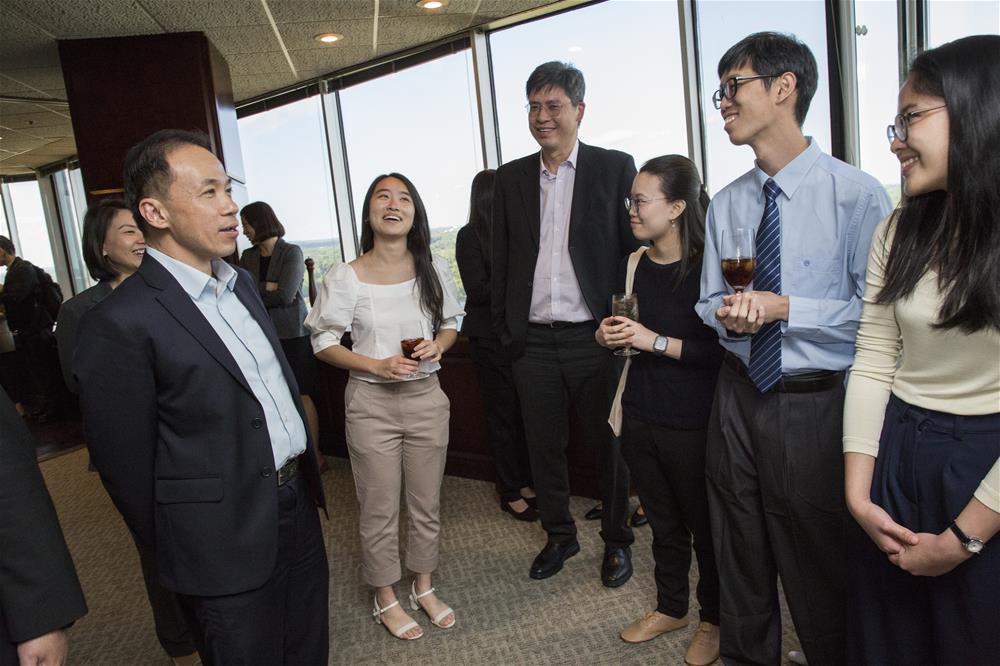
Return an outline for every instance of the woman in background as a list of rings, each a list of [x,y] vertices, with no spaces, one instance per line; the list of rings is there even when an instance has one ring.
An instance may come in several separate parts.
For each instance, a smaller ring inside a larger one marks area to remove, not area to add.
[[[714,331],[703,324],[693,308],[699,297],[708,198],[694,163],[681,155],[667,155],[647,161],[635,178],[627,205],[634,237],[651,243],[624,260],[618,278],[625,292],[630,266],[634,272],[631,292],[638,296],[639,322],[618,315],[604,319],[595,334],[600,344],[611,349],[628,345],[639,351],[623,374],[611,419],[613,428],[620,428],[622,450],[653,532],[657,608],[621,631],[622,640],[632,643],[644,642],[688,625],[689,587],[692,541],[698,564],[699,578],[696,594],[700,607],[700,624],[691,639],[684,661],[691,666],[708,666],[719,656],[719,582],[713,549],[705,478],[707,427],[723,353]]]
[[[531,472],[518,399],[512,375],[511,360],[503,350],[491,323],[490,301],[492,206],[495,170],[487,169],[477,174],[472,181],[469,221],[457,234],[455,255],[467,298],[461,332],[469,339],[471,354],[477,369],[481,397],[486,412],[488,437],[494,455],[496,470],[496,488],[500,498],[500,509],[519,520],[531,522],[538,519],[532,488]]]
[[[346,436],[359,504],[363,581],[375,588],[373,618],[399,639],[412,640],[422,637],[423,631],[400,606],[393,587],[402,577],[399,548],[399,504],[404,479],[409,523],[405,566],[415,574],[409,597],[411,610],[424,610],[433,625],[446,630],[456,625],[456,613],[436,596],[431,577],[439,562],[440,518],[440,492],[447,452],[450,403],[438,382],[439,360],[457,339],[457,317],[463,315],[447,263],[430,253],[430,233],[425,207],[415,187],[405,176],[395,173],[376,177],[366,193],[362,209],[361,256],[350,263],[340,264],[328,271],[314,307],[306,321],[318,359],[351,372],[345,392]],[[349,327],[353,349],[342,346],[341,339]],[[404,340],[411,348],[404,357]]]
[[[850,542],[847,663],[886,664],[995,664],[1000,653],[998,602],[1000,598],[1000,544],[994,536],[1000,529],[1000,187],[1000,113],[1000,36],[974,36],[951,42],[918,55],[898,96],[899,114],[888,129],[892,151],[900,161],[905,195],[900,207],[881,223],[873,237],[855,359],[847,389],[844,419],[845,491],[848,508],[861,528]]]
[[[145,252],[144,238],[125,203],[119,199],[105,199],[89,208],[84,218],[82,246],[84,260],[91,275],[98,283],[64,302],[59,311],[55,332],[62,371],[67,387],[76,394],[78,388],[73,369],[73,355],[76,347],[78,326],[83,315],[106,297],[126,279],[138,270]],[[156,550],[142,546],[132,533],[139,557],[147,595],[153,615],[156,634],[161,646],[177,666],[193,666],[200,662],[192,636],[173,592],[167,590],[160,584],[156,567]]]
[[[316,386],[317,366],[311,350],[308,332],[303,323],[308,310],[301,289],[305,269],[302,249],[298,246],[284,241],[285,230],[270,205],[264,202],[253,202],[244,207],[240,212],[244,233],[253,246],[242,253],[239,264],[258,281],[261,298],[276,329],[282,348],[295,376],[312,440],[319,451],[319,426],[317,410],[311,396]],[[321,469],[326,465],[322,455],[319,460]]]

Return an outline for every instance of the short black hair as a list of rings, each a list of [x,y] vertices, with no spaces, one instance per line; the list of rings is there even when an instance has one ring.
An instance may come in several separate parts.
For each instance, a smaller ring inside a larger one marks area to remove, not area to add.
[[[123,168],[123,179],[126,203],[141,231],[148,234],[148,227],[138,208],[139,201],[150,195],[165,196],[173,179],[167,157],[168,153],[184,145],[195,145],[211,151],[211,146],[208,136],[202,132],[173,129],[166,129],[157,131],[131,148],[126,155]]]
[[[818,70],[815,58],[808,46],[794,36],[775,32],[757,32],[746,37],[728,49],[719,61],[718,72],[720,79],[729,71],[748,65],[758,74],[777,76],[789,72],[796,76],[796,92],[795,116],[799,127],[803,124],[818,84]],[[763,84],[768,90],[774,79],[763,79]]]
[[[13,243],[10,238],[4,236],[0,236],[0,249],[9,254],[16,256],[16,250]]]
[[[278,219],[271,206],[265,202],[258,201],[246,205],[240,212],[244,224],[249,225],[254,231],[254,244],[276,237],[281,238],[285,236],[285,229]]]
[[[583,73],[571,64],[554,61],[537,66],[526,82],[526,96],[530,96],[534,92],[551,87],[557,87],[564,90],[574,106],[578,106],[584,100],[585,90],[585,83]]]
[[[109,281],[115,279],[121,273],[112,260],[104,253],[103,248],[111,222],[118,211],[131,212],[124,200],[117,198],[111,198],[102,200],[88,209],[84,217],[82,246],[84,260],[91,276],[98,281]]]

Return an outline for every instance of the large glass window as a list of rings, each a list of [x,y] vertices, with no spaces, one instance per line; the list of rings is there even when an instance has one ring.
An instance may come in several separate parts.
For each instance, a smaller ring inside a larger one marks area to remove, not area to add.
[[[449,261],[457,286],[462,287],[453,254],[457,230],[467,221],[471,181],[483,164],[471,55],[471,51],[465,50],[344,89],[340,93],[342,116],[357,227],[360,234],[360,212],[365,194],[373,179],[380,174],[395,172],[405,175],[413,182],[425,205],[432,234],[432,252]]]
[[[78,293],[95,283],[85,265],[82,248],[82,230],[85,211],[79,211],[76,204],[78,199],[74,196],[74,186],[68,170],[64,169],[52,174],[52,178],[69,261],[74,293]]]
[[[342,260],[320,96],[313,97],[240,119],[238,123],[247,181],[246,185],[250,201],[264,201],[271,205],[286,231],[285,240],[301,247],[305,257],[314,259],[316,280],[320,281],[328,269]],[[244,250],[248,244],[241,236],[240,247]]]
[[[978,34],[1000,34],[1000,4],[995,0],[930,0],[928,4],[928,47],[935,47],[962,37]]]
[[[19,244],[17,248],[18,256],[47,271],[55,280],[56,274],[52,250],[38,181],[22,181],[8,184]]]
[[[774,31],[793,34],[811,49],[818,66],[818,86],[803,126],[803,132],[817,141],[822,149],[829,153],[831,149],[830,111],[825,11],[823,0],[798,0],[794,2],[725,0],[704,0],[696,3],[701,56],[702,105],[705,110],[706,124],[707,179],[710,192],[716,192],[752,167],[754,158],[750,146],[732,146],[723,127],[721,115],[713,106],[711,96],[719,86],[718,63],[727,50],[741,39],[755,32]]]
[[[648,3],[614,1],[593,5],[490,34],[490,43],[502,161],[506,162],[540,150],[527,129],[525,82],[535,67],[552,59],[572,63],[583,72],[586,82],[586,110],[578,133],[582,142],[631,153],[638,165],[655,156],[672,153],[687,155],[688,149],[677,5],[675,1]]]
[[[895,203],[900,197],[900,173],[898,160],[891,154],[886,136],[886,126],[892,123],[897,111],[897,94],[899,82],[898,27],[895,3],[876,0],[859,0],[855,3],[856,33],[856,42],[860,152],[860,168],[879,179]]]

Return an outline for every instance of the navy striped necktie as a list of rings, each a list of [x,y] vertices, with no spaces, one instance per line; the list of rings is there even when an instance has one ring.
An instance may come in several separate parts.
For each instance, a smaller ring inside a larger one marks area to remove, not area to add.
[[[756,259],[753,280],[753,288],[757,291],[768,291],[777,294],[781,294],[780,219],[777,198],[782,189],[770,178],[764,183],[765,205],[763,217],[756,234]],[[774,321],[764,325],[752,338],[749,367],[750,378],[762,393],[768,391],[781,377],[782,366],[781,349],[781,321]]]

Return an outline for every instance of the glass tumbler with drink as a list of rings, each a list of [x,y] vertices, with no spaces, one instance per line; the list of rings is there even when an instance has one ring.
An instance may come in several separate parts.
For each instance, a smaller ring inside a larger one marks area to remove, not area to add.
[[[638,301],[637,296],[634,292],[630,294],[621,293],[612,295],[612,315],[618,317],[624,317],[637,322],[638,320]],[[616,350],[613,354],[621,356],[634,356],[641,352],[632,348],[630,344],[627,345]]]
[[[401,351],[403,356],[410,360],[421,360],[414,357],[415,348],[424,340],[422,325],[418,322],[411,322],[400,326]],[[418,369],[405,376],[404,379],[420,379],[429,376],[427,373]]]
[[[722,229],[722,237],[721,268],[726,281],[733,289],[735,293],[741,293],[752,280],[755,267],[755,248],[753,231],[748,228],[738,227],[731,229]]]

